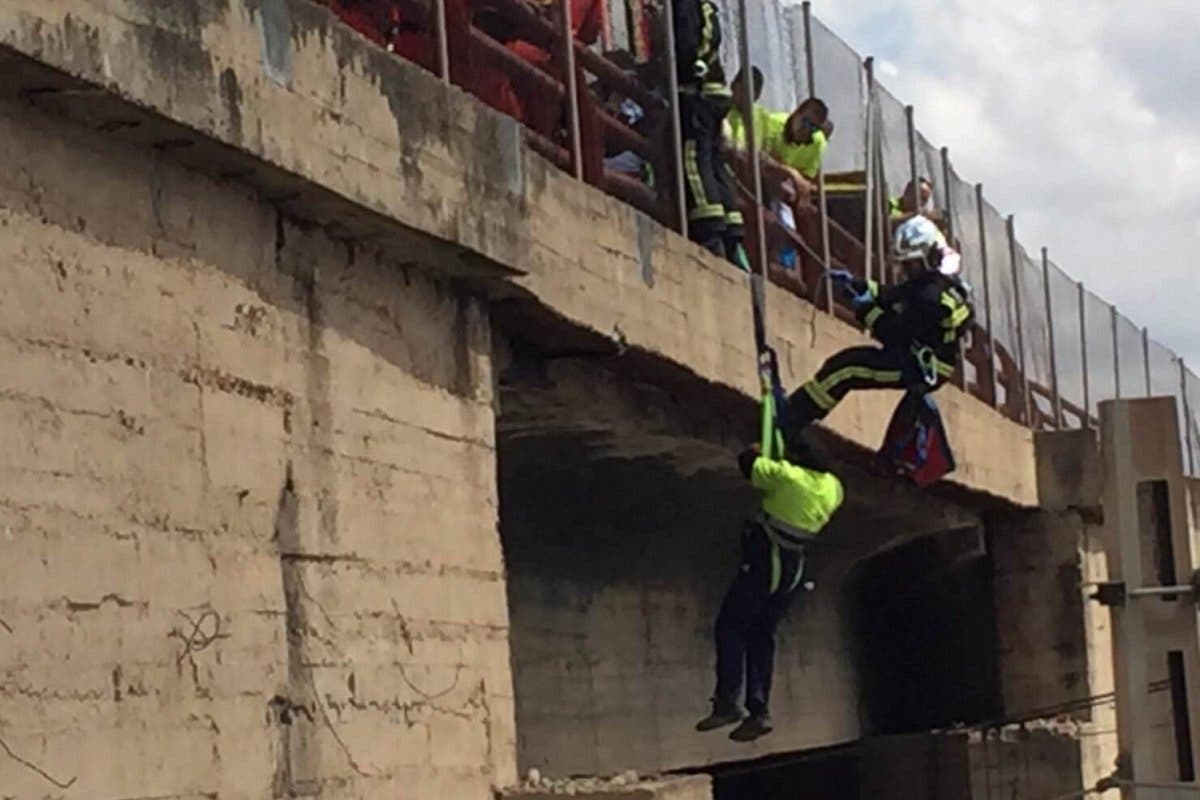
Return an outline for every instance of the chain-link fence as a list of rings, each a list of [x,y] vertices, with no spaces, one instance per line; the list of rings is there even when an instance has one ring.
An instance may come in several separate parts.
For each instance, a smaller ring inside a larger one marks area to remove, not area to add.
[[[1051,262],[1047,270],[1050,311],[1053,321],[1055,368],[1064,424],[1068,427],[1082,427],[1085,423],[1085,353],[1083,343],[1083,331],[1081,327],[1080,290],[1079,284],[1072,279],[1061,269]]]
[[[824,161],[824,169],[829,172],[840,172],[862,170],[866,168],[866,120],[867,108],[864,70],[861,57],[846,43],[816,18],[811,19],[811,32],[813,55],[813,86],[808,86],[806,81],[799,84],[803,95],[812,94],[824,100],[829,108],[835,127]],[[800,51],[794,54],[794,61],[803,68],[804,63],[802,19],[800,26],[796,25],[797,16],[793,14],[793,28],[799,27]]]

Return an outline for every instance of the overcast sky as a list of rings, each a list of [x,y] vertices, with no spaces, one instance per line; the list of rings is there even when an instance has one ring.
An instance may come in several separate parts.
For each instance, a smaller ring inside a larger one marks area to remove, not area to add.
[[[1032,255],[1046,244],[1053,260],[1188,360],[1191,369],[1200,373],[1199,283],[1193,265],[1200,246],[1200,0],[1146,0],[1136,3],[1103,0],[813,0],[814,13],[864,55],[876,56],[878,77],[900,99],[915,106],[918,126],[934,144],[949,146],[956,169],[966,180],[984,182],[986,196],[1001,212],[1015,214],[1018,237]]]

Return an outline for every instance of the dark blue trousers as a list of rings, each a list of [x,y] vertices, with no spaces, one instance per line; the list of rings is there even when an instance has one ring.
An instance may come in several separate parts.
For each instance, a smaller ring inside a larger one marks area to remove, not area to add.
[[[741,566],[726,594],[716,621],[717,679],[715,701],[726,708],[735,706],[744,680],[746,709],[753,714],[767,714],[775,659],[777,629],[801,580],[804,563],[803,552],[775,547],[758,523],[748,523],[743,532]]]

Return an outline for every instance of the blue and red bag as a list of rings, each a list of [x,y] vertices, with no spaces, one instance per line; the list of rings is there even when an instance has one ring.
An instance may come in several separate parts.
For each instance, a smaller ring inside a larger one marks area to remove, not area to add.
[[[888,473],[903,475],[920,487],[932,485],[955,469],[956,465],[939,411],[932,397],[927,393],[909,391],[900,401],[889,423],[883,444],[877,455],[879,466]]]

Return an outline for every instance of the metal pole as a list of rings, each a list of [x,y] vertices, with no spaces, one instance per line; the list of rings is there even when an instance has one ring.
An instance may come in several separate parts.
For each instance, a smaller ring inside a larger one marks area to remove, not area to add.
[[[998,407],[998,391],[995,343],[992,321],[986,229],[984,217],[983,183],[976,183],[975,188],[977,207],[977,213],[981,250],[981,265],[984,287],[985,323],[988,339],[989,376],[991,384],[992,407]]]
[[[688,223],[686,207],[686,194],[682,155],[682,140],[679,91],[676,58],[676,46],[674,26],[673,0],[665,0],[663,11],[666,41],[669,102],[669,111],[671,118],[671,130],[675,179],[676,209],[679,232],[686,238],[688,234]]]
[[[907,132],[907,139],[911,185],[914,195],[915,213],[920,213],[922,209],[915,145],[916,135],[914,119],[914,109],[913,105],[907,105],[905,109]]]
[[[864,278],[869,281],[873,278],[872,274],[874,243],[874,194],[875,190],[874,171],[874,150],[873,146],[874,134],[874,96],[873,57],[868,56],[863,63],[867,89],[865,145],[865,163],[864,178],[865,182],[864,201],[865,216],[864,225]]]
[[[738,0],[739,24],[739,50],[741,65],[743,105],[740,110],[745,128],[748,152],[752,174],[753,207],[752,216],[757,236],[757,252],[763,284],[763,298],[765,303],[765,289],[767,281],[768,269],[765,229],[762,206],[762,184],[753,110],[753,92],[752,69],[749,50],[746,0]]]
[[[566,75],[564,79],[567,94],[569,129],[569,144],[572,173],[576,179],[582,179],[583,171],[581,148],[581,137],[573,35],[571,25],[570,4],[569,0],[559,0],[557,6],[559,20],[559,34],[564,55],[563,62]]]
[[[948,147],[941,147],[941,164],[943,176],[947,216],[945,221],[950,238],[953,240],[956,234],[954,224],[953,201],[951,187],[951,170]]]
[[[1148,332],[1148,327],[1143,327],[1142,332],[1142,346],[1144,363],[1146,396],[1150,397],[1153,391],[1152,386],[1150,362],[1150,342]]]
[[[1182,356],[1179,360],[1180,382],[1185,431],[1185,441],[1186,445],[1188,470],[1190,474],[1195,475],[1196,471],[1193,436],[1193,429],[1187,382],[1187,369]]]
[[[1086,292],[1083,282],[1077,282],[1078,294],[1082,372],[1083,394],[1083,427],[1087,429],[1091,428],[1090,403],[1090,383],[1086,325]]]
[[[831,261],[831,249],[826,197],[825,175],[823,166],[819,164],[817,177],[818,199],[823,263],[822,269],[829,268]],[[815,81],[815,62],[812,44],[812,29],[811,2],[805,1],[802,6],[804,30],[806,77],[810,97],[817,97],[817,92]],[[825,281],[825,297],[826,311],[833,313],[832,281]]]
[[[944,146],[940,151],[942,173],[946,205],[946,224],[949,237],[953,243],[955,236],[953,205],[953,201],[951,189],[951,170],[949,156],[949,148]],[[961,337],[958,344],[959,356],[959,385],[962,390],[967,391],[966,365],[966,347],[964,341]],[[955,241],[954,248],[959,249],[958,245]]]
[[[1010,214],[1006,219],[1006,228],[1010,257],[1010,269],[1013,282],[1018,359],[1022,397],[1022,409],[1031,428],[1035,422],[1033,411],[1035,407],[1030,391],[1024,342],[1020,272],[1018,263],[1014,216]]]
[[[1114,375],[1115,385],[1115,399],[1121,399],[1121,379],[1118,328],[1118,314],[1115,304],[1110,304],[1110,322],[1113,356]]]
[[[882,148],[882,122],[880,109],[876,101],[873,111],[875,115],[874,132],[874,164],[876,193],[875,210],[879,232],[877,244],[878,280],[881,285],[891,283],[891,267],[887,257],[891,244],[891,231],[889,223],[889,216],[886,177],[884,171],[884,162]]]
[[[444,83],[450,84],[449,52],[445,6],[445,0],[435,0],[434,4],[435,16],[435,28],[437,53],[438,75]]]
[[[1051,393],[1055,427],[1061,430],[1064,426],[1063,414],[1058,373],[1053,306],[1050,285],[1050,274],[1048,252],[1048,247],[1042,247],[1041,252],[1045,309],[1046,309],[1051,380]]]

